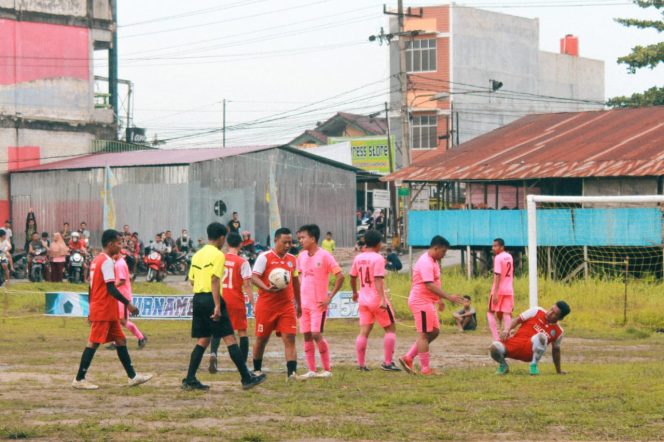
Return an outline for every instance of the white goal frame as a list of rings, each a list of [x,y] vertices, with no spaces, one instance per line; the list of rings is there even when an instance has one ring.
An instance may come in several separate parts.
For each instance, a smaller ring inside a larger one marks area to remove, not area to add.
[[[537,195],[527,195],[528,253],[529,298],[530,307],[534,307],[538,306],[538,281],[537,240],[537,224],[536,219],[537,207],[537,203],[631,203],[664,203],[664,195],[615,196],[559,196]]]

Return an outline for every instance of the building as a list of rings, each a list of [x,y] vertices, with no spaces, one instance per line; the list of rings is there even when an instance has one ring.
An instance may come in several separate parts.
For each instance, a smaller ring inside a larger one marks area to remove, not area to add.
[[[332,137],[345,138],[354,138],[372,136],[387,135],[387,123],[385,118],[360,115],[343,112],[339,112],[323,123],[318,123],[315,129],[305,131],[287,144],[301,148],[309,148],[328,144],[328,138]]]
[[[113,153],[99,153],[22,169],[11,173],[11,195],[13,220],[17,244],[23,244],[25,218],[30,207],[34,210],[40,230],[52,232],[61,229],[63,221],[77,227],[80,221],[87,221],[94,244],[98,246],[103,224],[102,191],[111,184],[117,229],[126,223],[147,242],[157,233],[169,229],[177,236],[182,228],[190,229],[192,238],[206,238],[205,228],[211,221],[228,222],[233,211],[239,212],[242,229],[252,232],[256,240],[264,245],[268,235],[282,225],[295,229],[306,223],[317,223],[323,232],[332,231],[339,246],[352,246],[355,240],[356,168],[312,155],[303,150],[283,146],[246,148],[161,150],[157,153],[153,150]]]
[[[23,0],[0,0],[0,135],[0,221],[9,218],[9,172],[28,166],[34,166],[90,152],[95,139],[116,140],[116,128],[113,109],[107,103],[95,106],[94,58],[113,60],[107,53],[111,52],[115,26],[113,15],[114,0],[79,0],[57,1]]]
[[[411,128],[410,141],[413,160],[432,149],[444,150],[490,131],[528,114],[602,109],[604,101],[604,62],[579,57],[578,40],[570,35],[561,40],[561,53],[549,53],[539,49],[539,20],[520,17],[453,4],[421,8],[422,17],[406,17],[405,30],[409,34],[392,39],[405,38],[408,93],[406,98]],[[391,97],[391,127],[397,143],[401,143],[401,90],[399,81],[400,61],[398,45],[393,43],[390,47]],[[390,32],[398,33],[396,18],[391,18]],[[419,14],[420,8],[414,8],[411,13]]]

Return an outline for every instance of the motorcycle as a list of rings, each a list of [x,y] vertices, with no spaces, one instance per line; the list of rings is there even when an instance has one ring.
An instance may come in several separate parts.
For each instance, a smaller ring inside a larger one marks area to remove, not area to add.
[[[11,278],[16,279],[14,280],[21,279],[25,279],[27,276],[27,254],[23,252],[15,254],[11,256],[14,264],[14,269],[11,273]]]
[[[32,260],[32,265],[30,275],[30,282],[40,282],[44,280],[44,278],[47,262],[48,264],[48,259],[46,255],[46,248],[42,247],[37,247],[34,251],[34,256]]]
[[[170,274],[183,275],[187,273],[188,269],[188,254],[185,252],[179,252],[173,257],[171,261],[168,265],[167,269]]]
[[[152,251],[144,257],[144,261],[148,268],[146,278],[147,282],[159,282],[165,279],[166,273],[166,268],[165,263],[163,257],[161,253],[157,251]]]
[[[85,259],[82,253],[78,250],[72,250],[70,254],[69,263],[68,275],[68,279],[70,283],[82,283],[84,280],[83,274],[84,270],[84,265]]]

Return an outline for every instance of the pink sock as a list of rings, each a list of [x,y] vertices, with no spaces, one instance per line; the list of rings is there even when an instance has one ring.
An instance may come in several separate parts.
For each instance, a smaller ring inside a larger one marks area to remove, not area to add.
[[[512,320],[511,314],[503,313],[503,320],[502,318],[503,325],[503,329],[506,334],[510,329]]]
[[[407,358],[408,358],[411,360],[412,360],[416,357],[418,353],[417,346],[417,340],[406,354]]]
[[[487,312],[487,321],[494,341],[499,341],[499,335],[497,329],[496,319],[494,314],[490,312]]]
[[[392,362],[394,351],[396,344],[396,334],[393,332],[386,332],[384,336],[384,360],[385,364],[390,365]]]
[[[144,336],[135,324],[128,320],[126,323],[125,327],[139,340],[144,339]]]
[[[330,356],[328,343],[325,339],[321,339],[318,343],[318,348],[323,368],[326,372],[331,370]]]
[[[306,363],[309,371],[316,372],[315,349],[315,345],[313,341],[304,341],[304,348]]]
[[[422,370],[428,370],[429,368],[430,360],[430,356],[429,352],[424,352],[426,353],[419,353],[419,356]]]
[[[356,340],[356,344],[357,360],[359,366],[362,367],[366,366],[365,361],[366,352],[368,341],[367,337],[359,335]]]

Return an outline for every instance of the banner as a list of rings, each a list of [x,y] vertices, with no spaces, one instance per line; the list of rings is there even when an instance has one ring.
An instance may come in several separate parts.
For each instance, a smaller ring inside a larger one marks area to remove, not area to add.
[[[388,143],[386,135],[379,137],[343,138],[332,137],[328,139],[328,143],[331,144],[348,141],[351,145],[351,160],[353,166],[364,170],[381,174],[386,174],[390,173],[390,153],[388,149]],[[392,137],[390,145],[392,152],[391,154],[393,166],[395,163],[395,156],[394,141]]]
[[[193,306],[193,295],[178,295],[174,296],[164,295],[134,295],[133,302],[140,312],[139,318],[146,319],[188,320],[192,318]],[[89,315],[88,293],[45,293],[45,315],[54,316],[85,317]],[[335,319],[342,318],[358,318],[358,304],[352,301],[352,292],[339,292],[333,299],[329,306],[327,318]],[[246,303],[248,318],[254,318],[252,304]]]

